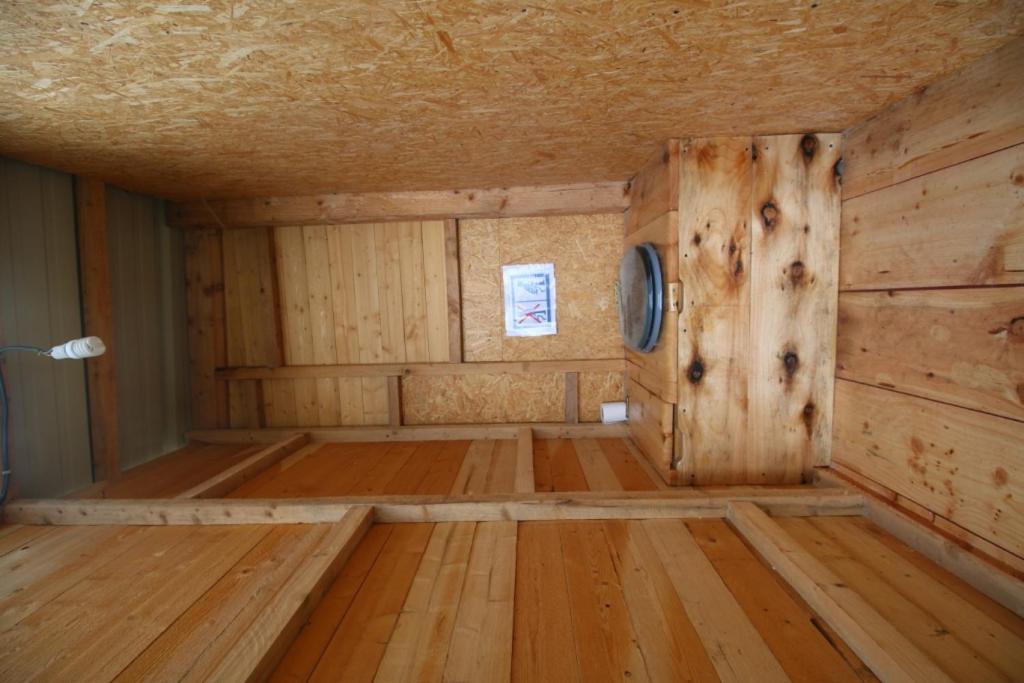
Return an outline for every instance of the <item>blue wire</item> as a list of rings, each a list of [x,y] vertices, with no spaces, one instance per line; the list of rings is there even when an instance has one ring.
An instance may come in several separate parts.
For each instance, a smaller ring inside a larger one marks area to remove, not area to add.
[[[2,407],[2,419],[0,423],[0,467],[2,467],[2,484],[0,484],[0,507],[5,503],[9,490],[10,477],[9,438],[9,401],[6,388],[2,362],[0,362],[0,407]],[[31,352],[41,355],[47,355],[47,350],[32,346],[8,346],[0,348],[0,356],[9,351],[20,351]]]

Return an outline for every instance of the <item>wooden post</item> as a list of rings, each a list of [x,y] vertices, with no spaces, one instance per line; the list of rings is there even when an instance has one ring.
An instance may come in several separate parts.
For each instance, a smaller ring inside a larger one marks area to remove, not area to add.
[[[402,423],[401,390],[400,377],[395,376],[387,377],[388,389],[389,426],[394,427],[399,427]]]
[[[109,260],[105,185],[101,181],[77,176],[75,186],[84,334],[88,336],[99,336],[108,348],[105,355],[86,360],[92,452],[95,480],[115,480],[120,477],[118,413],[115,360],[116,347],[114,337],[111,279]]]
[[[565,375],[565,423],[575,424],[579,422],[579,372],[567,372]]]
[[[449,352],[449,361],[455,363],[463,362],[462,353],[461,291],[459,267],[458,242],[458,222],[453,219],[445,220],[445,243],[446,253],[445,265],[447,289]]]

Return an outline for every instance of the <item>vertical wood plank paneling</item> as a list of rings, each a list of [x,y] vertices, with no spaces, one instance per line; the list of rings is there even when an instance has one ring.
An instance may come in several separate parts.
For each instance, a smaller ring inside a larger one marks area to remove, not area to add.
[[[426,285],[424,271],[422,231],[419,223],[408,222],[396,224],[397,238],[399,245],[403,314],[404,335],[407,361],[412,362],[425,362],[430,360],[427,324]]]
[[[227,404],[227,382],[214,380],[214,370],[227,364],[223,263],[220,231],[188,231],[185,235],[185,262],[190,368],[191,405],[192,427],[198,429],[220,427],[227,427],[229,423]]]
[[[751,360],[748,447],[755,473],[763,481],[799,481],[808,475],[812,466],[829,462],[835,357],[836,295],[838,274],[839,178],[834,167],[840,158],[842,141],[839,135],[792,135],[755,138],[753,205],[751,215],[751,291],[759,293],[757,304],[751,306]]]
[[[330,248],[326,226],[305,226],[303,232],[307,268],[309,317],[312,339],[312,362],[316,364],[328,364],[338,362],[336,342],[332,283],[330,265]],[[316,403],[318,424],[325,426],[340,424],[340,399],[337,379],[316,379]]]
[[[751,292],[750,287],[750,198],[752,178],[751,138],[700,138],[684,142],[681,157],[679,270],[684,299],[679,338],[679,378],[685,389],[679,392],[678,427],[680,438],[679,468],[681,482],[696,484],[720,484],[745,482],[756,476],[747,448],[748,383]]]
[[[427,335],[431,362],[447,362],[450,358],[450,352],[448,334],[448,291],[446,269],[446,254],[445,223],[437,221],[421,223],[423,235],[423,253],[427,316]]]
[[[376,224],[374,228],[381,316],[382,344],[383,358],[385,362],[404,362],[406,358],[400,263],[400,251],[397,231],[394,225]]]
[[[450,362],[462,362],[462,332],[461,295],[458,246],[458,222],[452,219],[445,221],[445,239],[446,253],[445,266],[447,290],[449,357]]]
[[[368,363],[380,363],[384,361],[383,340],[380,299],[380,279],[377,266],[374,225],[351,225],[353,253],[354,296],[358,322],[357,333],[359,344],[359,362]]]
[[[283,341],[284,363],[291,365],[310,364],[313,359],[313,346],[309,315],[309,297],[305,248],[302,228],[284,227],[275,229],[275,258],[280,290],[280,312]],[[278,380],[264,383],[265,399],[269,399],[267,414],[271,425],[288,426],[280,418],[294,415],[294,426],[313,426],[318,424],[316,401],[316,379],[297,379],[293,380]],[[294,406],[286,405],[294,395]]]

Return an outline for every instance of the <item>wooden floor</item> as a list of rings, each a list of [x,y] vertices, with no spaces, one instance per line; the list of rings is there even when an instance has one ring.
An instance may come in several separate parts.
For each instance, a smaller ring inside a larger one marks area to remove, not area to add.
[[[380,525],[371,529],[275,672],[276,681],[462,680],[569,681],[631,680],[850,681],[875,679],[833,632],[761,561],[723,520],[721,521],[504,522]],[[861,518],[781,519],[782,523],[958,681],[1021,680],[1024,675],[1024,622]]]
[[[285,497],[289,498],[358,495],[462,495],[514,492],[515,478],[516,441],[506,440],[309,444],[242,485],[230,496],[254,498]],[[621,438],[534,440],[535,490],[572,492],[583,491],[652,490],[663,486],[654,471],[641,461],[631,444]],[[144,498],[173,497],[251,455],[259,446],[218,445],[192,445],[127,472],[121,481],[69,497]]]
[[[246,649],[246,638],[254,635],[278,600],[287,599],[303,566],[321,561],[331,530],[339,525],[296,525],[127,527],[3,527],[0,537],[0,681],[210,680],[219,678]]]
[[[116,482],[104,482],[70,494],[67,498],[169,498],[189,489],[240,462],[260,449],[260,445],[225,444],[215,445],[195,443],[128,470]]]

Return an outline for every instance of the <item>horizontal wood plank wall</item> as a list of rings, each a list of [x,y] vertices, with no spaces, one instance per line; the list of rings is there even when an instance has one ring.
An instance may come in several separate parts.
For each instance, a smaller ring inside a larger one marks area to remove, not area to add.
[[[643,454],[668,482],[674,482],[674,407],[678,399],[678,345],[680,317],[678,312],[667,311],[667,307],[659,340],[654,350],[646,355],[627,350],[627,397],[630,402],[629,430]],[[655,244],[661,258],[667,296],[671,285],[679,285],[679,206],[680,140],[669,140],[663,149],[659,150],[632,180],[630,207],[625,216],[625,236],[622,247],[624,251],[646,241]]]
[[[1016,508],[1024,467],[1024,120],[1024,85],[1018,75],[1024,68],[1024,40],[1017,40],[848,132],[842,220],[834,458],[841,471],[961,543],[1012,566],[1024,559],[1024,521]]]

